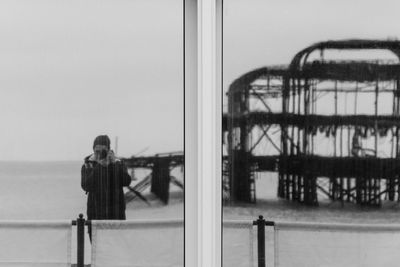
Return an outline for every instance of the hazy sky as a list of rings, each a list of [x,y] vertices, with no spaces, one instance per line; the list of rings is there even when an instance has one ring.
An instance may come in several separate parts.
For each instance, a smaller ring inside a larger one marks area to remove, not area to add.
[[[330,40],[352,38],[365,38],[369,39],[382,38],[400,38],[400,2],[395,0],[372,1],[368,0],[300,0],[225,0],[223,9],[224,15],[224,68],[223,72],[224,92],[232,81],[243,74],[253,69],[264,66],[280,64],[289,64],[293,56],[302,49],[316,42]]]
[[[0,4],[0,118],[1,125],[0,138],[0,160],[80,160],[91,152],[93,139],[99,134],[108,134],[114,143],[115,136],[119,137],[119,156],[129,156],[149,146],[145,154],[183,150],[183,35],[182,0],[78,0],[2,0]]]

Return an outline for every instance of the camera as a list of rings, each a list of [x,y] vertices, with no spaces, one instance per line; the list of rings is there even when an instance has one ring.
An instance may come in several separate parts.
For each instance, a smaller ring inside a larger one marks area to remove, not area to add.
[[[106,150],[101,150],[100,155],[99,154],[100,159],[105,159],[107,157],[108,153],[108,151]]]

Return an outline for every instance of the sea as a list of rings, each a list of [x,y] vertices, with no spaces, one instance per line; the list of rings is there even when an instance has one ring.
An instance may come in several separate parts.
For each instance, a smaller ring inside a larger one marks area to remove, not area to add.
[[[400,223],[400,202],[383,201],[381,207],[362,207],[356,204],[338,201],[332,202],[327,197],[322,194],[318,194],[319,206],[311,207],[296,203],[283,199],[279,199],[277,196],[278,178],[276,173],[270,172],[263,172],[256,176],[255,184],[257,200],[255,204],[225,205],[223,208],[223,216],[224,220],[237,220],[257,219],[260,214],[267,220],[281,222],[311,222],[334,223],[354,223],[383,224]]]
[[[87,197],[81,186],[81,170],[82,162],[78,161],[38,162],[3,162],[0,162],[0,220],[72,220],[77,218],[82,213],[86,217],[86,209]],[[169,205],[165,205],[157,199],[147,190],[143,192],[148,201],[147,203],[138,199],[127,203],[127,219],[176,219],[183,218],[183,193],[181,189],[171,185],[171,196]],[[134,185],[147,174],[146,170],[136,170],[134,179],[130,185]],[[183,176],[180,170],[175,170],[177,179],[182,179]]]
[[[51,220],[76,219],[80,213],[86,215],[86,205],[87,197],[80,184],[82,162],[78,161],[38,162],[4,162],[0,163],[0,220]],[[381,208],[367,207],[361,207],[354,204],[325,201],[322,197],[318,207],[309,207],[276,198],[277,178],[275,173],[266,172],[256,177],[256,190],[257,200],[256,204],[223,205],[223,220],[247,219],[252,220],[261,215],[270,220],[287,221],[310,221],[356,223],[362,222],[366,223],[400,223],[400,205],[396,202],[384,202]],[[170,200],[168,206],[161,202],[147,190],[143,192],[148,202],[137,199],[127,203],[127,219],[178,219],[184,216],[183,190],[171,184]],[[148,174],[148,170],[137,169],[134,174],[134,179],[131,185],[135,185]],[[183,182],[183,170],[179,168],[172,171],[175,177]]]

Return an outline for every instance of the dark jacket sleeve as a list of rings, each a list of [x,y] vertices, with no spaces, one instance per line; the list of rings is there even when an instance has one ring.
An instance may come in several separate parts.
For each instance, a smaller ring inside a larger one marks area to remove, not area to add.
[[[121,166],[122,170],[121,171],[122,175],[121,180],[122,178],[122,186],[129,186],[131,182],[131,177],[128,173],[126,165],[122,162],[121,161]]]
[[[94,190],[94,167],[90,166],[90,164],[83,164],[81,170],[81,186],[84,191],[89,192]]]

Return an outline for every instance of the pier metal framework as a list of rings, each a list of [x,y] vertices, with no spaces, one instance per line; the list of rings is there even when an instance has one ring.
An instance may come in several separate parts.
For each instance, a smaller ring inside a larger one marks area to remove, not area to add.
[[[400,121],[400,42],[388,40],[342,40],[321,42],[308,47],[297,53],[288,67],[268,67],[257,69],[243,75],[232,83],[227,94],[228,110],[223,116],[223,128],[225,151],[223,162],[224,189],[226,198],[233,202],[256,202],[255,176],[263,172],[275,172],[278,177],[277,197],[312,205],[318,205],[318,197],[323,195],[329,199],[356,203],[362,205],[381,205],[382,200],[400,201],[400,179],[399,131]],[[390,54],[394,59],[341,59],[341,52],[368,54],[376,51]],[[327,52],[338,57],[333,59],[324,59]]]
[[[170,182],[183,189],[184,189],[184,184],[171,175],[171,171],[175,168],[184,166],[184,156],[183,152],[175,152],[173,153],[169,153],[157,154],[153,156],[146,156],[126,158],[122,159],[129,170],[130,169],[133,174],[135,169],[147,169],[151,170],[150,174],[144,178],[134,186],[128,186],[129,191],[126,195],[126,200],[131,200],[137,197],[147,202],[146,198],[141,194],[146,188],[150,187],[151,192],[157,196],[162,201],[168,205],[169,197]]]

